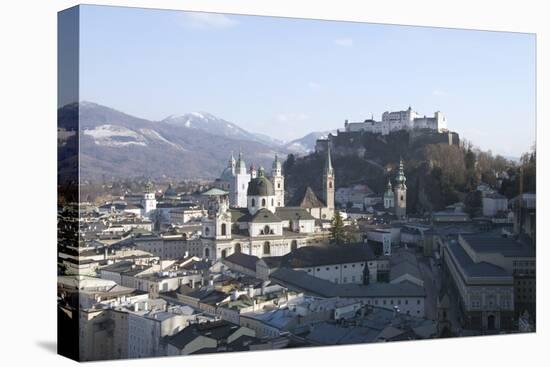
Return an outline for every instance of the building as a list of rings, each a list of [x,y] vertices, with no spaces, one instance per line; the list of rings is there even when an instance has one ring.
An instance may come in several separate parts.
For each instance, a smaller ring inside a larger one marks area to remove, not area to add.
[[[406,193],[407,195],[406,177],[404,173],[404,166],[403,161],[400,157],[400,160],[398,170],[394,182],[393,187],[389,180],[383,198],[383,207],[387,210],[393,212],[398,218],[402,218],[406,216]]]
[[[506,212],[508,209],[508,199],[504,196],[500,194],[496,193],[489,193],[482,196],[482,208],[483,216],[492,217],[496,215],[501,212]]]
[[[303,271],[314,277],[326,280],[336,284],[363,284],[377,281],[377,263],[376,258],[372,250],[367,244],[359,243],[360,244],[336,245],[317,245],[298,248],[290,253],[280,257],[262,258],[256,262],[256,277],[267,280],[274,271],[279,268],[288,268]]]
[[[506,238],[492,234],[460,234],[454,239],[450,239],[444,243],[442,249],[445,266],[459,299],[465,328],[485,331],[500,330],[511,330],[513,323],[513,319],[518,313],[530,308],[534,311],[535,293],[535,255],[534,248],[529,244],[514,238]]]
[[[328,298],[336,297],[356,299],[361,301],[363,305],[386,308],[393,311],[397,308],[401,313],[418,317],[425,317],[425,303],[426,293],[424,288],[410,282],[406,281],[397,284],[387,283],[371,283],[367,285],[355,284],[336,284],[329,281],[315,277],[305,272],[287,268],[279,268],[270,275],[270,279],[274,282],[278,283],[287,288],[312,296]]]
[[[440,111],[436,111],[433,117],[421,116],[409,106],[408,110],[391,112],[387,111],[383,113],[381,121],[375,121],[372,117],[362,122],[353,122],[345,121],[345,132],[366,132],[384,135],[387,135],[394,131],[407,130],[418,130],[425,129],[439,132],[443,132],[447,131],[447,122],[445,116]]]
[[[194,354],[199,353],[224,352],[248,350],[251,344],[259,343],[253,330],[221,320],[219,321],[193,324],[166,339],[166,354],[169,356]]]
[[[319,207],[289,206],[281,205],[284,201],[284,178],[280,170],[281,166],[277,156],[275,157],[271,178],[267,177],[262,166],[258,169],[257,176],[248,182],[245,195],[246,207],[231,206],[231,193],[218,188],[210,189],[202,195],[208,198],[208,216],[201,218],[202,232],[199,238],[187,240],[189,254],[215,260],[240,252],[258,257],[269,256],[281,256],[297,248],[322,239],[327,235],[316,223],[316,219],[330,220],[334,214],[334,172],[328,151],[323,174],[325,203],[323,203],[313,194],[315,201],[320,203]]]

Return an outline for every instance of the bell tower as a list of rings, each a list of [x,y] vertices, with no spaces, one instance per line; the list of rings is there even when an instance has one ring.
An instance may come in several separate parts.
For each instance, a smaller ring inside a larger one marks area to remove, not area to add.
[[[402,158],[400,158],[399,168],[396,176],[394,190],[394,194],[395,198],[394,202],[395,208],[395,213],[398,218],[402,218],[406,216],[406,193],[407,195],[406,178],[404,172],[404,167]]]
[[[271,178],[274,187],[275,197],[275,207],[284,207],[285,202],[284,201],[284,177],[282,174],[282,167],[281,163],[278,158],[277,153],[272,165]]]
[[[325,162],[323,177],[323,199],[328,209],[334,209],[335,206],[334,201],[335,201],[334,172],[332,165],[331,158],[330,145],[327,150],[327,156]]]

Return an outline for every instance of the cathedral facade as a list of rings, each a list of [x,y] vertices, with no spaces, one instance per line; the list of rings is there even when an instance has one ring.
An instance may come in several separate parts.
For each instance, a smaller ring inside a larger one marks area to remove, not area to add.
[[[322,222],[330,221],[334,213],[334,173],[329,151],[327,155],[322,179],[323,183],[323,202],[311,192],[314,197],[304,198],[302,205],[292,206],[285,206],[285,182],[280,160],[276,155],[268,177],[263,167],[259,167],[257,171],[252,166],[250,172],[246,172],[246,167],[241,153],[237,162],[232,156],[229,163],[215,183],[214,188],[202,194],[208,197],[208,216],[203,218],[200,238],[190,240],[190,251],[195,255],[214,260],[239,252],[259,257],[284,255],[297,248],[326,239],[327,232],[323,230]]]

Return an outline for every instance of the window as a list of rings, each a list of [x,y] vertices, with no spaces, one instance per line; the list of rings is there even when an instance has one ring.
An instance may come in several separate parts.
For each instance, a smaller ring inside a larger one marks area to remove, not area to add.
[[[386,300],[383,300],[383,304],[386,305]]]
[[[226,223],[222,223],[221,228],[221,234],[222,236],[226,236]]]
[[[343,279],[343,283],[347,283],[347,277],[344,277]]]
[[[329,271],[329,267],[326,267],[326,271]]]
[[[266,202],[265,198],[263,198],[261,203],[263,208],[264,207],[266,206]]]
[[[210,231],[210,229],[211,228],[207,227],[205,229],[205,235],[209,235]]]
[[[291,251],[292,251],[296,250],[298,246],[297,247],[297,242],[296,240],[292,240],[291,245]]]
[[[271,206],[274,206],[274,200],[272,197],[271,202]]]
[[[267,226],[264,226],[263,233],[266,234],[266,235],[271,233],[271,229],[270,229],[269,225],[265,225]]]
[[[242,244],[239,243],[235,244],[235,248],[234,252],[237,253],[241,253],[241,245]]]
[[[279,182],[277,185],[277,188],[280,188],[281,186]]]
[[[420,305],[420,300],[417,300],[417,305]]]
[[[265,255],[269,255],[270,253],[270,244],[269,242],[265,242],[263,246],[263,254]]]
[[[332,187],[332,182],[329,182],[329,188],[332,189],[333,185]]]
[[[254,207],[255,207],[256,203],[254,198],[252,198],[251,202],[251,206]]]

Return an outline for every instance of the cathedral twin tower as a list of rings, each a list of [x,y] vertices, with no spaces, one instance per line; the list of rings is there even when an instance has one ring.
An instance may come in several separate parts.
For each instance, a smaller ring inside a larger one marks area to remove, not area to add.
[[[232,153],[228,165],[217,180],[215,186],[228,192],[231,207],[244,208],[248,206],[248,187],[250,182],[258,177],[265,177],[266,175],[262,166],[257,170],[252,164],[248,172],[241,152],[240,152],[237,161]],[[274,195],[274,201],[272,205],[275,207],[285,207],[285,178],[282,172],[282,164],[277,155],[275,155],[270,174],[269,179],[273,187]],[[335,192],[334,171],[331,160],[330,148],[327,153],[323,175],[323,200],[329,209],[334,210]]]

